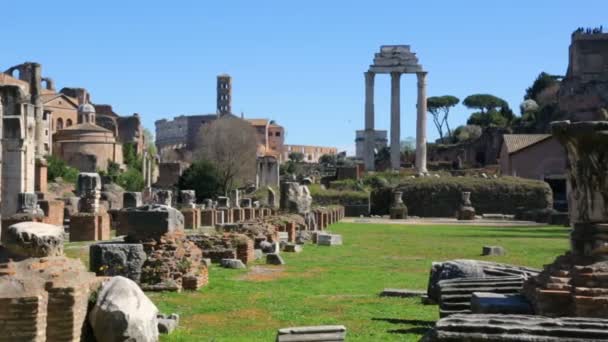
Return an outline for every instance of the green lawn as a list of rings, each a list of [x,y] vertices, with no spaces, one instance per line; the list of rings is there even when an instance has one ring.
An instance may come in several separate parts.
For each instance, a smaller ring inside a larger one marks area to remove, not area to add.
[[[162,341],[273,341],[278,327],[330,324],[343,324],[348,328],[347,341],[416,341],[438,319],[437,306],[424,306],[416,299],[379,298],[378,294],[385,287],[400,288],[425,289],[431,261],[459,258],[474,258],[539,267],[567,249],[567,229],[561,227],[527,228],[381,225],[338,223],[329,228],[343,235],[344,245],[337,247],[321,247],[306,245],[302,254],[282,253],[288,265],[271,267],[261,264],[250,266],[248,270],[228,270],[214,266],[210,271],[210,284],[197,292],[169,293],[152,293],[148,295],[165,314],[175,312],[181,315],[180,328],[169,336],[163,336]],[[481,247],[486,244],[497,244],[505,247],[509,255],[502,257],[480,257]]]

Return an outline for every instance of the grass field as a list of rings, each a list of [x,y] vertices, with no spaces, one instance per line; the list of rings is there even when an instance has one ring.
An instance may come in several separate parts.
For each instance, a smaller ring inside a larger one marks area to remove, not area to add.
[[[431,261],[459,258],[473,258],[539,267],[567,249],[567,229],[561,227],[523,228],[384,225],[339,223],[330,227],[332,231],[343,235],[345,245],[337,247],[321,247],[306,245],[303,252],[298,254],[282,254],[288,265],[269,267],[261,263],[249,266],[248,270],[229,270],[214,266],[210,271],[210,284],[197,292],[167,293],[148,294],[162,312],[181,314],[180,328],[171,335],[162,337],[162,341],[273,341],[278,327],[329,324],[343,324],[348,328],[347,341],[416,341],[438,319],[437,306],[424,306],[416,299],[381,298],[377,296],[384,287],[425,289]],[[508,255],[501,257],[480,257],[481,246],[488,244],[497,244],[506,247]]]

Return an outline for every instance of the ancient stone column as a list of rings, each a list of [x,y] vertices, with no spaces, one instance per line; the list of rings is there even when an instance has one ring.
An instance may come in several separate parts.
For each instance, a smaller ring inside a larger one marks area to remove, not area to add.
[[[374,98],[374,85],[375,73],[369,71],[364,73],[365,77],[365,153],[364,159],[366,170],[374,170],[375,166],[374,161],[374,150],[375,140],[374,131],[375,127]]]
[[[426,162],[427,164],[426,141],[427,104],[426,89],[426,78],[427,72],[418,72],[417,75],[418,96],[417,101],[417,118],[416,141],[416,158],[415,162],[416,168],[419,173],[427,173],[427,169]]]
[[[147,151],[144,151],[143,153],[142,166],[142,173],[144,180],[144,187],[147,187],[148,185],[147,163],[147,155],[148,155]]]
[[[391,134],[390,139],[390,152],[391,168],[394,170],[399,170],[400,166],[400,79],[401,73],[395,72],[391,72],[391,125],[390,130]]]

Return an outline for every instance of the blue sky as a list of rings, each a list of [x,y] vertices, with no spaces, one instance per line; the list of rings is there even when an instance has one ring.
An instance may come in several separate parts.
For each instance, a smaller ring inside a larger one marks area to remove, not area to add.
[[[381,44],[410,44],[428,73],[428,96],[454,94],[462,99],[472,93],[489,93],[505,98],[515,110],[521,101],[525,90],[540,71],[563,75],[566,71],[570,33],[579,26],[607,26],[608,0],[566,1],[562,0],[456,1],[429,0],[425,1],[250,1],[126,1],[2,1],[0,68],[4,69],[27,60],[43,63],[43,75],[53,77],[58,87],[79,86],[88,88],[95,103],[109,103],[121,114],[141,113],[145,126],[153,130],[155,120],[182,114],[215,112],[215,76],[226,72],[233,76],[233,111],[249,117],[268,117],[285,126],[287,143],[329,145],[352,150],[355,130],[364,127],[364,73]],[[415,75],[402,77],[402,137],[415,135]],[[388,75],[376,78],[376,126],[380,129],[389,129],[390,81]],[[465,122],[471,111],[459,105],[450,116],[452,128]],[[433,140],[438,134],[429,119],[428,134]]]

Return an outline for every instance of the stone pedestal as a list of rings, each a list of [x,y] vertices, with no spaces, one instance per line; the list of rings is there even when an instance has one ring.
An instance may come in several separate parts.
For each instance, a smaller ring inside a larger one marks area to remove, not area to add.
[[[232,214],[233,220],[235,223],[244,221],[244,210],[240,208],[233,208],[232,210]]]
[[[392,205],[390,209],[390,219],[394,220],[397,219],[407,219],[408,215],[408,212],[407,207],[404,203],[402,199],[402,194],[404,194],[400,191],[395,191],[393,194],[393,201]]]
[[[69,232],[70,232],[70,241],[95,241],[110,240],[110,219],[107,212],[103,212],[98,214],[88,213],[78,213],[71,216]]]
[[[200,210],[195,208],[184,208],[180,210],[180,211],[184,217],[184,228],[187,229],[197,229],[201,224],[201,217]]]
[[[209,226],[213,227],[216,223],[216,217],[215,210],[213,209],[203,209],[205,210],[201,210],[201,226],[209,227]]]
[[[63,227],[64,221],[64,202],[59,200],[39,200],[38,204],[44,214],[43,222],[49,224],[55,225]]]
[[[458,220],[474,220],[476,216],[476,213],[474,208],[471,203],[470,198],[471,193],[469,192],[462,192],[461,194],[461,198],[462,202],[458,212]]]

